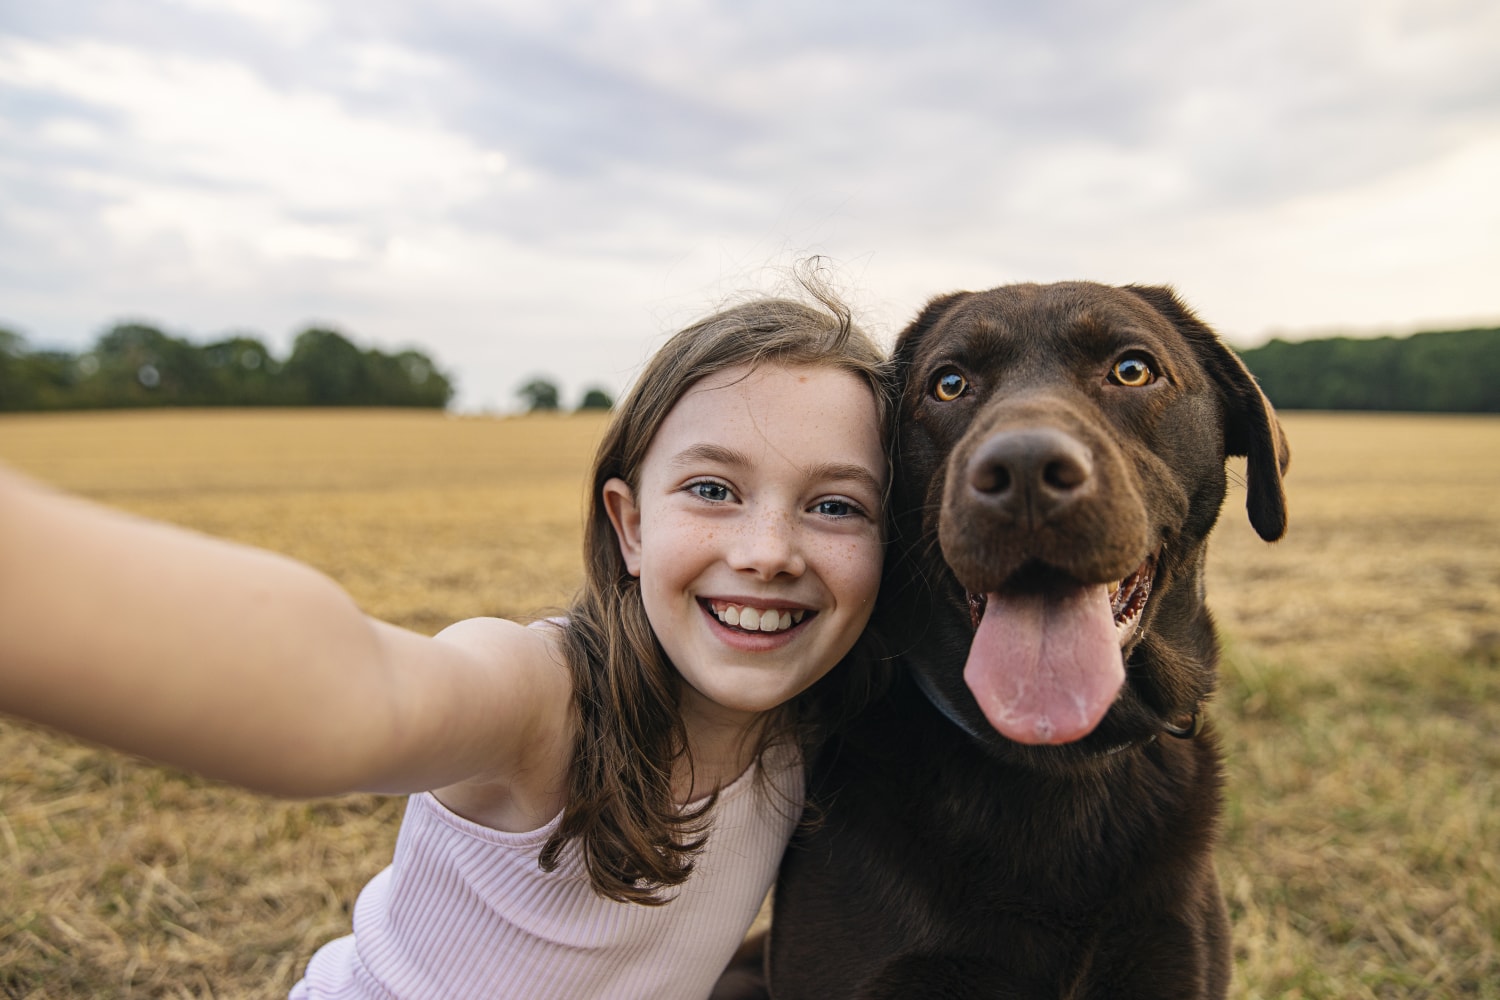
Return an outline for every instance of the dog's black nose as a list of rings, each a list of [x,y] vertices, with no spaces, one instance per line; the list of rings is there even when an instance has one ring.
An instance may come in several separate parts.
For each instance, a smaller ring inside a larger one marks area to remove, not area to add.
[[[970,458],[967,471],[969,485],[982,501],[1010,519],[1033,525],[1044,523],[1076,500],[1091,493],[1094,484],[1093,461],[1089,449],[1074,437],[1052,427],[998,432],[979,446]]]

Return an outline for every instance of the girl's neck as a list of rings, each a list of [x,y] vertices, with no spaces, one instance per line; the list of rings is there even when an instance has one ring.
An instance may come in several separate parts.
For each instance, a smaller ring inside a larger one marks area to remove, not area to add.
[[[695,712],[686,702],[682,707],[691,761],[681,760],[674,778],[674,797],[681,803],[696,801],[731,783],[748,769],[753,762],[763,730],[768,721],[767,713],[731,713],[715,705],[706,712],[700,704]]]

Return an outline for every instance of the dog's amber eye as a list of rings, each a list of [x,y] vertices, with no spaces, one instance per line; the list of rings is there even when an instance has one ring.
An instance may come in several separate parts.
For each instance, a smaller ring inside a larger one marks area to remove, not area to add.
[[[1120,385],[1128,387],[1141,387],[1152,383],[1156,378],[1156,374],[1148,360],[1138,356],[1128,356],[1116,362],[1111,372],[1110,380]]]
[[[933,394],[940,401],[948,402],[958,398],[968,389],[968,384],[963,375],[951,370],[939,374],[933,384]]]

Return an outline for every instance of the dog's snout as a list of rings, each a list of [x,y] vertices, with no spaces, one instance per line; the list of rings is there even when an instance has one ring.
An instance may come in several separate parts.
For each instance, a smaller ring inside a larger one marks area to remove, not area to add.
[[[996,508],[997,512],[1024,523],[1038,524],[1050,519],[1075,500],[1091,492],[1094,475],[1092,456],[1088,448],[1074,437],[1056,429],[1039,428],[1001,432],[992,436],[973,453],[968,466],[968,483],[980,499]]]

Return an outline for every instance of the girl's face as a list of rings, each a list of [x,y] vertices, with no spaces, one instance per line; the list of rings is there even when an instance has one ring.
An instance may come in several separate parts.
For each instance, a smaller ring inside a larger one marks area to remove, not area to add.
[[[860,377],[831,367],[767,364],[732,368],[697,382],[677,403],[660,426],[643,459],[637,492],[617,478],[604,485],[604,497],[629,571],[639,578],[646,613],[669,658],[687,682],[682,704],[685,718],[710,718],[740,725],[796,696],[832,668],[851,647],[870,618],[880,578],[883,537],[882,501],[888,476],[875,399]]]

